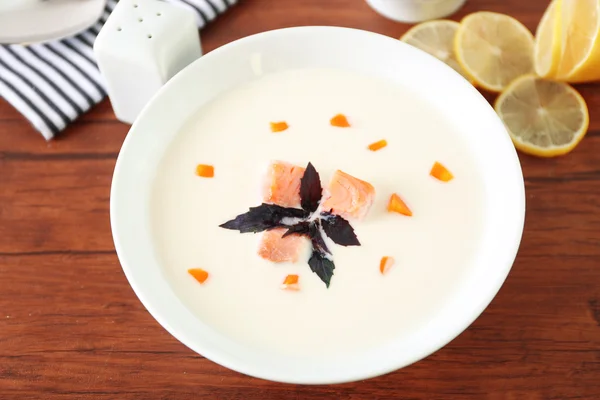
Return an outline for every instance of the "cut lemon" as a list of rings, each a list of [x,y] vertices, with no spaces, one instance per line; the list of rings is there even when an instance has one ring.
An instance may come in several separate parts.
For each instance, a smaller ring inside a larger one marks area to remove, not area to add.
[[[500,92],[517,77],[534,72],[534,39],[532,34],[528,29],[515,19],[507,15],[490,12],[476,12],[465,17],[456,33],[454,47],[457,60],[464,70],[471,76],[479,86],[494,92]]]
[[[569,85],[565,83],[546,80],[532,75],[520,77],[509,85],[496,101],[495,108],[498,114],[503,121],[516,147],[526,153],[542,157],[552,157],[568,153],[580,142],[587,132],[589,121],[587,105],[579,93]]]
[[[535,45],[535,70],[538,75],[545,78],[555,78],[558,69],[561,56],[561,24],[562,6],[563,0],[553,0],[546,10],[536,30]]]
[[[472,83],[472,79],[460,65],[456,59],[454,52],[454,37],[460,25],[458,22],[447,20],[436,20],[419,24],[413,27],[402,36],[400,40],[432,55],[447,64]]]
[[[582,82],[600,80],[600,0],[563,0],[561,11],[561,42],[562,53],[557,74],[557,78],[571,82]]]

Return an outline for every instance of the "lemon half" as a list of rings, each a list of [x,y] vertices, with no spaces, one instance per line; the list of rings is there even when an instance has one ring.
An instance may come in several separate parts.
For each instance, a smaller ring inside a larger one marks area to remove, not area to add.
[[[535,43],[535,70],[538,75],[545,78],[555,78],[557,73],[561,56],[562,42],[561,27],[561,20],[563,0],[553,0],[546,10],[536,30]]]
[[[560,30],[561,40],[561,55],[556,78],[571,82],[583,82],[600,80],[600,0],[563,0],[561,10],[561,26]]]

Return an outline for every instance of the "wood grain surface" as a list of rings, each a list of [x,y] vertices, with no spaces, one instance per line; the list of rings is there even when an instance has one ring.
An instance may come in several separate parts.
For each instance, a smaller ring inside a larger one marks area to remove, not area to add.
[[[60,138],[48,143],[8,104],[0,99],[0,399],[320,399],[326,397],[338,399],[600,399],[600,85],[577,86],[589,103],[592,128],[580,146],[566,157],[544,160],[521,155],[527,194],[526,227],[520,252],[508,279],[493,302],[474,324],[446,347],[412,366],[372,380],[333,386],[299,386],[274,383],[241,375],[202,358],[171,337],[145,310],[126,281],[115,253],[109,225],[109,189],[115,160],[129,127],[116,121],[107,100],[72,125]],[[202,32],[202,42],[207,51],[244,36],[271,29],[303,25],[335,25],[361,28],[398,38],[410,26],[388,21],[371,10],[363,0],[245,0]],[[476,10],[491,10],[512,14],[534,31],[548,0],[470,0],[454,19]]]

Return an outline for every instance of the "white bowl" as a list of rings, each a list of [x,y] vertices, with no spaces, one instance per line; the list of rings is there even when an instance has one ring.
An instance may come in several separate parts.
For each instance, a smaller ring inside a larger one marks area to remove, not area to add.
[[[206,55],[192,64],[167,83],[144,109],[125,140],[115,168],[111,196],[111,221],[116,249],[127,278],[143,304],[162,326],[188,347],[209,359],[231,369],[253,376],[276,381],[310,384],[338,383],[374,377],[408,365],[434,352],[452,340],[472,323],[492,300],[506,278],[517,252],[523,228],[525,207],[523,178],[517,155],[501,121],[478,91],[453,70],[433,57],[395,39],[359,30],[331,27],[298,27],[262,33],[233,42]],[[315,67],[341,68],[379,76],[417,92],[457,127],[469,144],[485,182],[486,199],[483,236],[468,276],[460,282],[461,288],[436,315],[432,315],[428,324],[402,340],[393,341],[364,354],[353,354],[317,363],[304,359],[265,354],[224,337],[193,315],[179,299],[167,282],[156,256],[150,226],[150,192],[157,166],[166,148],[185,123],[203,105],[223,92],[254,79],[259,75],[291,69]]]
[[[466,0],[404,0],[400,1],[380,0],[365,0],[369,5],[380,14],[388,18],[399,22],[410,23],[415,23],[433,19],[444,18],[456,12],[459,8],[463,6]]]

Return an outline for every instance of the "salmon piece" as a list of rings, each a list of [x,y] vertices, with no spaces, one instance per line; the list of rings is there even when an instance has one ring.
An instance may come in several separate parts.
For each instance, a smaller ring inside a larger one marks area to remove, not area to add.
[[[277,228],[271,230],[265,231],[262,236],[258,251],[259,256],[265,259],[276,263],[283,262],[297,262],[301,253],[303,246],[305,243],[305,238],[299,235],[290,235],[284,238],[281,236],[288,230],[285,228]]]
[[[375,188],[369,183],[356,178],[342,171],[337,170],[331,180],[328,189],[329,193],[322,205],[323,211],[330,211],[345,218],[350,218],[361,219],[365,217],[373,203],[375,196]]]
[[[298,207],[300,204],[300,182],[305,172],[305,168],[281,161],[273,161],[269,166],[267,173],[263,197],[264,202],[279,205],[285,207]]]

